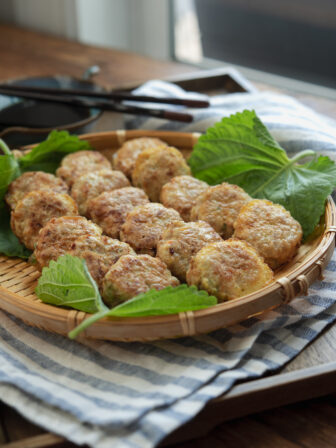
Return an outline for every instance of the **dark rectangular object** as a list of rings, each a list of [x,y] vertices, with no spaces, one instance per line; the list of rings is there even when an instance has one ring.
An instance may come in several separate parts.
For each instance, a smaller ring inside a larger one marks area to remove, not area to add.
[[[212,94],[246,92],[254,92],[258,90],[255,87],[234,69],[230,67],[224,67],[222,68],[207,70],[200,70],[196,72],[173,76],[174,77],[163,78],[164,81],[173,83],[188,91],[193,91],[211,95]],[[120,92],[128,92],[140,86],[132,84],[125,88],[114,90]]]

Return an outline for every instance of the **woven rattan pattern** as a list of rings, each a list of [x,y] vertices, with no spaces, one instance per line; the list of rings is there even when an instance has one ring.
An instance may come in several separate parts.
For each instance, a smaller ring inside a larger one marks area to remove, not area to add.
[[[25,261],[17,258],[13,259],[9,259],[3,256],[0,256],[0,285],[8,290],[19,294],[27,299],[40,301],[39,300],[34,292],[37,285],[37,280],[41,273],[36,268]]]

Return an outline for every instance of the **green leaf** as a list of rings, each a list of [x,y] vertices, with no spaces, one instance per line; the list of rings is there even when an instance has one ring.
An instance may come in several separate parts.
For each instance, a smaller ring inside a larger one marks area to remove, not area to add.
[[[298,154],[291,160],[286,153],[271,136],[254,111],[246,111],[227,117],[207,130],[206,134],[200,137],[188,161],[194,176],[214,186],[225,181],[240,186],[254,198],[264,198],[276,203],[283,205],[302,226],[304,238],[311,234],[318,223],[324,210],[326,198],[336,186],[336,164],[327,157],[317,157],[314,151],[308,150]],[[298,160],[312,158],[309,162],[298,164]]]
[[[35,291],[37,295],[43,302],[59,306],[69,307],[89,313],[94,313],[98,311],[109,310],[102,301],[96,282],[92,278],[83,259],[66,254],[66,255],[59,257],[57,261],[50,261],[49,267],[44,267],[36,289]]]
[[[54,130],[49,135],[47,139],[32,149],[32,151],[20,158],[19,162],[22,172],[27,171],[43,171],[51,173],[54,173],[58,167],[63,157],[68,154],[82,150],[88,150],[92,149],[88,141],[81,140],[75,135],[71,135],[66,131],[58,131]]]
[[[184,311],[190,311],[205,308],[217,304],[217,300],[214,296],[209,296],[205,291],[199,290],[194,286],[189,286],[183,284],[176,287],[168,287],[159,291],[153,289],[121,304],[109,311],[109,316],[122,317],[136,317],[154,315],[158,315],[175,314]]]
[[[4,154],[0,156],[0,200],[1,208],[4,204],[2,202],[3,199],[10,183],[20,174],[18,162],[17,161],[3,140],[0,139],[0,147]]]
[[[256,172],[265,170],[272,172],[277,169],[282,167],[284,163],[288,162],[288,158],[284,150],[279,147],[257,117],[254,111],[248,111],[246,110],[242,113],[238,113],[229,117],[222,118],[222,121],[209,128],[206,133],[199,138],[188,161],[194,175],[199,178],[204,180],[213,185],[220,183],[243,173]]]
[[[121,304],[110,310],[99,312],[90,317],[69,333],[69,337],[74,339],[82,331],[101,318],[110,316],[117,317],[134,317],[175,314],[185,311],[192,311],[207,308],[217,304],[217,298],[208,295],[205,291],[196,290],[198,289],[194,286],[189,287],[184,284],[177,287],[168,287],[159,291],[153,289]]]
[[[0,253],[10,257],[19,257],[25,259],[29,258],[31,252],[21,244],[17,237],[13,233],[10,226],[10,214],[6,207],[0,208]]]

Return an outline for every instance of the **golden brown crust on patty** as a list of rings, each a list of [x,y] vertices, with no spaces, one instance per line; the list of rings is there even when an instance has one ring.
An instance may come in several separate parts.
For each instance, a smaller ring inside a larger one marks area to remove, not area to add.
[[[161,204],[155,203],[149,203],[144,205],[134,208],[127,216],[120,233],[120,239],[131,245],[137,252],[151,255],[155,255],[157,244],[168,224],[175,222],[183,222],[177,211],[165,207]]]
[[[175,147],[161,146],[160,147],[150,148],[141,152],[136,161],[132,176],[132,181],[134,186],[144,189],[151,201],[158,202],[160,198],[160,193],[163,186],[166,183],[175,176],[186,175],[190,175],[190,169],[181,153]]]
[[[127,215],[134,207],[148,203],[149,201],[144,191],[140,189],[132,187],[126,187],[119,189],[102,193],[97,197],[89,201],[87,205],[87,212],[94,222],[100,225],[105,233],[113,238],[119,238],[119,233],[122,225],[125,221]]]
[[[274,204],[270,201],[264,200],[253,200],[242,208],[235,223],[235,231],[234,236],[251,244],[265,260],[267,264],[274,269],[291,260],[296,253],[300,245],[302,237],[302,229],[300,225],[290,214],[285,208],[280,205]]]
[[[224,183],[216,186],[210,187],[197,199],[196,204],[191,211],[191,220],[193,221],[202,220],[207,222],[225,239],[232,236],[234,229],[234,223],[237,218],[239,212],[242,207],[251,200],[250,196],[243,190],[239,186],[230,184],[224,182]]]
[[[138,156],[142,151],[146,149],[151,148],[158,146],[164,146],[167,144],[161,140],[157,138],[142,137],[126,141],[115,154],[113,161],[113,165],[115,169],[123,172],[127,177],[131,178],[135,165],[136,160]]]
[[[114,306],[129,299],[136,296],[141,293],[145,293],[151,289],[161,290],[169,286],[179,286],[179,280],[172,276],[164,263],[160,259],[145,255],[134,256],[130,255],[126,255],[121,257],[110,269],[106,275],[103,282],[103,293],[104,301],[109,305]]]
[[[27,248],[34,249],[36,243],[41,229],[47,224],[50,219],[68,215],[74,215],[78,214],[77,206],[73,199],[67,194],[56,193],[50,190],[36,190],[27,194],[20,200],[15,209],[11,214],[11,227],[14,233]]]
[[[222,238],[214,230],[210,225],[202,221],[188,223],[176,222],[169,224],[157,245],[157,256],[164,261],[172,273],[182,281],[186,282],[186,274],[192,257],[196,255],[201,248],[211,243],[222,241]]]
[[[129,181],[122,172],[109,169],[105,169],[103,170],[86,173],[76,179],[72,187],[71,195],[78,205],[79,214],[87,216],[87,203],[104,192],[122,188],[130,185]]]
[[[104,169],[112,169],[111,165],[107,158],[97,151],[88,150],[84,150],[69,154],[62,159],[61,166],[56,170],[56,175],[64,180],[70,188],[71,188],[76,178],[84,174],[89,172],[98,171]]]
[[[187,283],[190,285],[196,285],[198,288],[206,290],[210,295],[214,295],[221,301],[234,299],[251,293],[262,288],[268,284],[273,280],[273,272],[258,254],[252,246],[243,241],[234,239],[230,239],[225,241],[217,243],[213,243],[202,248],[191,261],[189,269],[187,273]]]
[[[104,276],[113,264],[118,261],[119,258],[124,255],[135,255],[135,253],[129,245],[118,240],[110,238],[106,236],[90,235],[84,235],[74,241],[69,252],[71,255],[76,256],[85,260],[89,271],[94,280],[97,282],[99,288],[101,289]]]
[[[48,265],[51,260],[57,260],[57,258],[71,250],[72,245],[76,239],[82,236],[89,236],[91,235],[100,236],[102,231],[97,225],[83,217],[77,216],[64,216],[59,218],[53,218],[41,229],[34,253],[38,266],[41,268]]]
[[[210,185],[191,176],[185,175],[183,176],[178,176],[173,178],[161,188],[160,201],[166,207],[173,208],[179,212],[184,221],[190,221],[191,208],[196,204],[197,199]]]
[[[68,187],[66,183],[62,180],[51,174],[40,171],[31,171],[23,174],[16,179],[10,184],[5,197],[5,200],[12,210],[14,210],[18,202],[28,193],[38,190],[50,190],[56,193],[61,193],[68,194]]]

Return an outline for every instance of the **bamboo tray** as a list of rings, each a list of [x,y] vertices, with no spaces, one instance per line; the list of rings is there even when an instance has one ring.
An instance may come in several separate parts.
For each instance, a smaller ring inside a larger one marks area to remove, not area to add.
[[[95,339],[126,341],[149,341],[159,339],[194,335],[214,331],[290,301],[297,295],[307,294],[309,286],[317,279],[322,277],[322,272],[331,258],[335,245],[336,219],[336,207],[330,196],[327,201],[322,233],[314,239],[302,245],[296,257],[289,263],[276,273],[274,282],[261,290],[232,301],[226,302],[204,310],[185,312],[174,315],[133,318],[106,318],[90,326],[79,336]],[[14,315],[29,324],[59,334],[65,335],[89,315],[80,311],[64,309],[42,303],[34,293],[38,278],[40,274],[35,267],[20,259],[0,256],[0,308]],[[199,133],[185,133],[161,131],[121,131],[82,135],[82,138],[88,140],[95,149],[101,152],[111,160],[115,152],[125,140],[145,136],[161,138],[169,144],[177,147],[187,157],[198,138]]]

